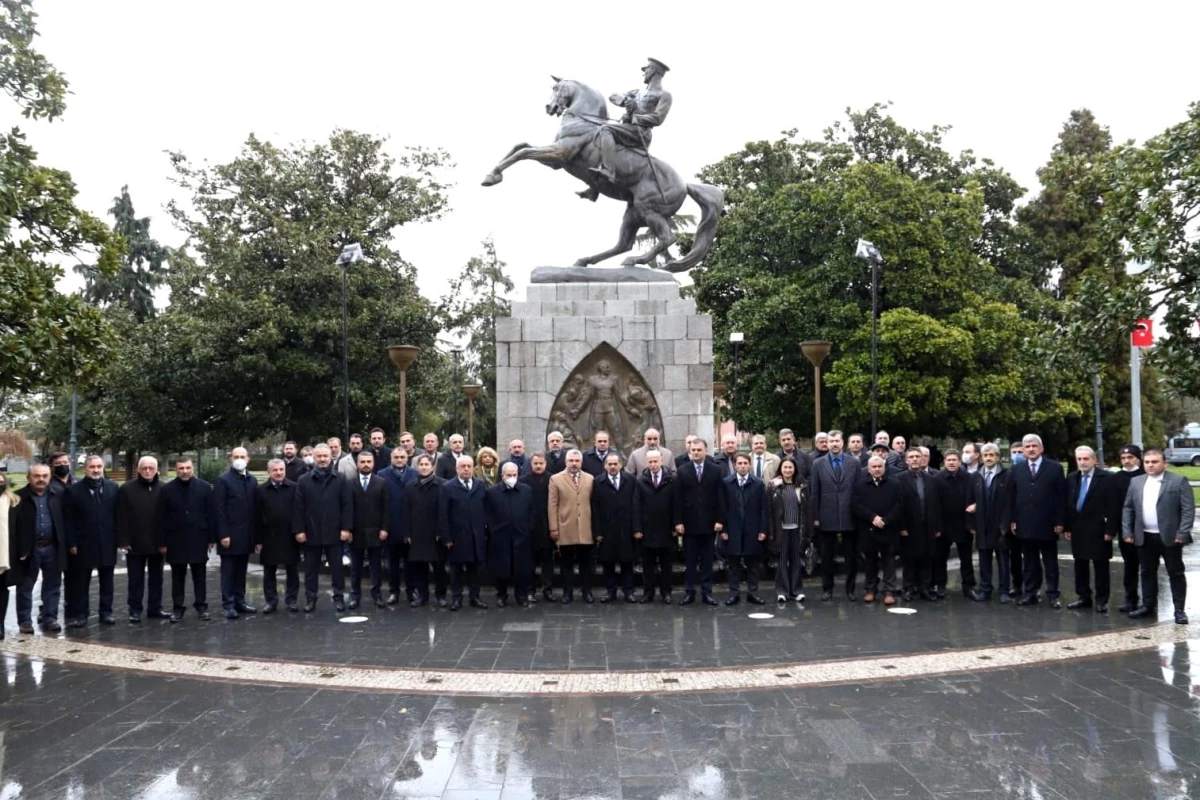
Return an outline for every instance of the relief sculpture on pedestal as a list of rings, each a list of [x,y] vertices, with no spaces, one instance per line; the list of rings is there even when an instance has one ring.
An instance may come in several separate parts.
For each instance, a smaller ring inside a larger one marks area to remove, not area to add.
[[[553,404],[547,426],[547,432],[556,430],[562,433],[567,444],[583,449],[591,448],[594,433],[599,430],[608,431],[612,446],[627,454],[642,444],[644,432],[651,427],[662,430],[662,417],[652,391],[636,368],[607,343],[602,343],[579,363],[566,379]]]

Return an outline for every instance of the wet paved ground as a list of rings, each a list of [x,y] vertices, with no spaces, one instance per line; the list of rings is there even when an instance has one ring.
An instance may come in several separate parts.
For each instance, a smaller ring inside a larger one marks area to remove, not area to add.
[[[321,689],[318,678],[288,686],[240,685],[230,673],[174,677],[7,655],[0,690],[0,798],[530,798],[1125,798],[1200,797],[1200,677],[1191,668],[1200,637],[1091,658],[1023,666],[800,689],[567,696],[458,696]],[[370,616],[364,625],[340,625],[326,600],[316,614],[242,620],[88,628],[81,643],[305,662],[470,670],[602,671],[795,663],[797,673],[830,667],[812,662],[943,651],[1032,642],[1086,643],[1088,634],[1123,636],[1139,627],[1119,615],[978,605],[957,597],[905,617],[841,600],[788,609],[766,622],[747,619],[748,608],[600,606],[450,612],[404,609]],[[1071,586],[1070,561],[1064,561],[1063,586]]]

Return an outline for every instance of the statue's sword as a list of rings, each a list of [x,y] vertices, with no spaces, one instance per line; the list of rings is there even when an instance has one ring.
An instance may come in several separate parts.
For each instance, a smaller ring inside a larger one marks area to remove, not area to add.
[[[640,143],[646,155],[653,179],[662,199],[665,204],[667,202],[660,180],[657,170],[648,150],[641,126],[635,124],[634,126],[638,133]]]

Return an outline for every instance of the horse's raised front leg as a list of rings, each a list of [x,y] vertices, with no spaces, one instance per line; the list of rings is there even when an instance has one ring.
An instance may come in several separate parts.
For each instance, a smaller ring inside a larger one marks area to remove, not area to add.
[[[622,266],[648,265],[653,263],[658,256],[668,250],[677,240],[667,218],[658,212],[645,211],[642,215],[657,240],[654,247],[641,256],[627,258],[622,262]]]
[[[543,146],[531,146],[527,145],[515,147],[482,181],[482,186],[490,186],[501,182],[503,172],[509,167],[522,160],[534,160],[547,165],[561,165],[567,162],[571,153],[559,143]]]
[[[636,240],[636,234],[642,223],[641,216],[630,203],[627,207],[624,215],[620,230],[618,243],[612,248],[603,252],[577,260],[574,265],[585,267],[599,262],[618,254],[627,252],[633,247]]]

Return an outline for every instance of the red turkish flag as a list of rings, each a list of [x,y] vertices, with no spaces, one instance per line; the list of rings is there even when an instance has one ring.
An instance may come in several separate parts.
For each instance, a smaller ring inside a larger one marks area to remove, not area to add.
[[[1137,321],[1132,332],[1131,339],[1132,346],[1143,348],[1153,346],[1153,320],[1149,319],[1142,319]]]

